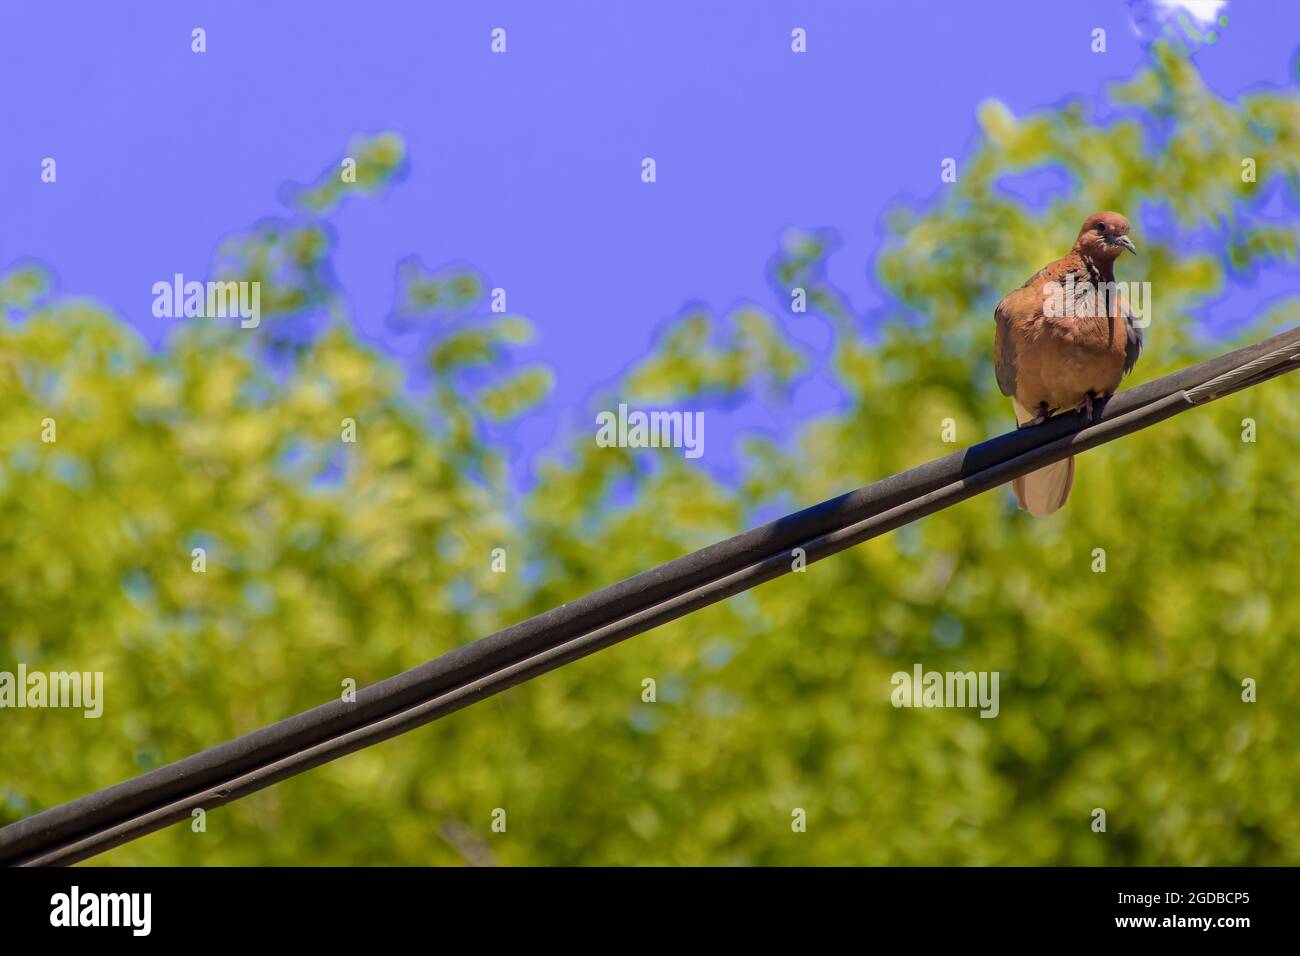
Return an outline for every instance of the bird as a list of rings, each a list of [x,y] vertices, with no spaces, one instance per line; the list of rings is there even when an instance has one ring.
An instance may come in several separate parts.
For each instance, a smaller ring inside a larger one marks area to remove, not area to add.
[[[1018,428],[1034,427],[1061,411],[1078,411],[1091,421],[1095,410],[1115,392],[1124,376],[1132,371],[1142,350],[1142,332],[1115,283],[1114,264],[1125,250],[1137,255],[1137,248],[1129,237],[1130,222],[1120,213],[1106,211],[1087,216],[1069,253],[1043,267],[1018,288],[1006,294],[995,307],[994,365],[1000,392],[1012,398]],[[1073,484],[1075,468],[1072,456],[1013,480],[1012,485],[1020,508],[1035,516],[1050,515],[1065,505]]]

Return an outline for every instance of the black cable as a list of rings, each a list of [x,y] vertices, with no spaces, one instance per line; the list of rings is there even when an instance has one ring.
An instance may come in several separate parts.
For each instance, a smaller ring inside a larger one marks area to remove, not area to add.
[[[959,502],[1057,460],[1107,442],[1191,408],[1300,367],[1300,328],[1122,392],[1110,400],[1091,425],[1075,414],[1057,416],[1036,427],[1018,430],[893,476],[680,558],[452,651],[422,665],[359,691],[355,703],[334,701],[90,795],[44,811],[0,829],[0,864],[47,865],[73,863],[190,816],[190,810],[219,806],[328,761],[419,726],[562,665],[791,571],[793,548],[803,548],[807,564]]]

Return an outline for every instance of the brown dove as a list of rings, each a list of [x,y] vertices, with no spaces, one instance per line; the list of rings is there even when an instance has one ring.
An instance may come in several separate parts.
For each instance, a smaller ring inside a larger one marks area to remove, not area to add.
[[[1070,252],[1037,272],[1024,285],[1004,296],[995,309],[995,371],[1000,390],[1012,398],[1019,428],[1037,425],[1060,411],[1081,411],[1091,420],[1095,404],[1108,399],[1136,363],[1142,346],[1141,332],[1114,283],[1114,262],[1125,251],[1138,252],[1129,237],[1130,223],[1116,212],[1100,212],[1087,217]],[[1037,516],[1050,514],[1064,506],[1074,481],[1074,463],[1072,456],[1012,481],[1020,507]]]

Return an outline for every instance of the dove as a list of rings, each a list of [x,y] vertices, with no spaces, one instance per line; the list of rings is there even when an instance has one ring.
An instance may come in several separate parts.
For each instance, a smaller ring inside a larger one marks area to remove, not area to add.
[[[995,308],[994,366],[1001,393],[1011,397],[1019,428],[1032,427],[1063,411],[1081,411],[1091,422],[1095,408],[1113,394],[1124,376],[1133,370],[1142,348],[1142,333],[1115,283],[1114,264],[1125,250],[1137,254],[1127,218],[1115,212],[1098,212],[1086,218],[1069,253],[1042,268],[1018,288],[1005,295]],[[1037,517],[1050,514],[1064,506],[1073,484],[1075,468],[1072,456],[1012,481],[1019,506]]]

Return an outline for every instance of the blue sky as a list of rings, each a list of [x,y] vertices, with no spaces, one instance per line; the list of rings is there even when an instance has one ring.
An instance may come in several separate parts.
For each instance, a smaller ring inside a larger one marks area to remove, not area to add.
[[[744,300],[777,310],[764,270],[786,228],[834,227],[843,241],[830,272],[861,312],[883,302],[869,275],[885,211],[898,201],[921,202],[936,193],[940,157],[961,156],[974,139],[977,104],[995,97],[1020,114],[1072,97],[1097,98],[1107,82],[1130,77],[1146,54],[1127,0],[1052,4],[1042,0],[861,2],[536,2],[322,4],[246,2],[0,2],[0,266],[32,258],[54,270],[63,292],[92,295],[114,307],[151,342],[161,342],[175,321],[151,316],[152,284],[176,273],[205,277],[219,239],[287,209],[279,201],[283,183],[312,181],[357,132],[395,130],[407,138],[410,175],[379,201],[348,201],[332,219],[339,241],[334,265],[362,335],[384,348],[398,261],[413,254],[430,267],[464,261],[507,290],[511,309],[533,320],[540,336],[523,357],[552,365],[558,383],[552,400],[509,436],[517,466],[557,445],[585,398],[645,353],[657,328],[692,301],[723,311]],[[1231,97],[1261,85],[1294,85],[1300,3],[1237,0],[1220,41],[1199,51],[1198,64],[1216,92]],[[795,423],[834,404],[830,391],[810,386],[787,411]],[[725,471],[727,444],[741,420],[710,424],[710,458]],[[507,29],[509,52],[496,57],[488,49],[491,28]],[[648,188],[639,176],[642,156],[656,158],[659,182]],[[58,184],[40,183],[40,160],[57,158]],[[790,30],[807,29],[808,54],[790,53]],[[208,53],[190,52],[190,30],[207,29]],[[1093,26],[1107,29],[1107,53],[1088,49]]]

